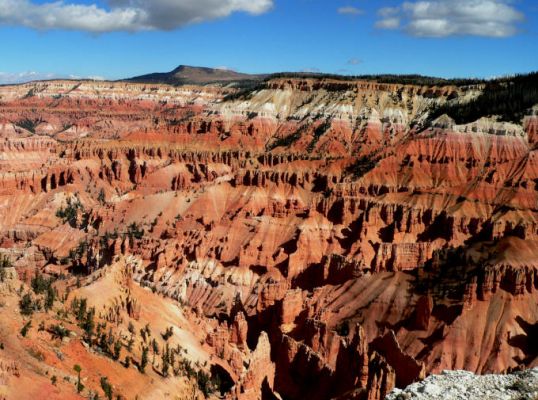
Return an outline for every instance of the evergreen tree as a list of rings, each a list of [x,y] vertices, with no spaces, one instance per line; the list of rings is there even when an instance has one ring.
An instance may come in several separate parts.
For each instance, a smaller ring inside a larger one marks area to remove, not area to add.
[[[101,387],[102,388],[105,395],[108,400],[112,400],[113,395],[113,391],[112,386],[108,381],[108,378],[106,377],[101,377],[100,381]]]
[[[145,371],[145,369],[148,363],[148,348],[144,346],[142,352],[141,360],[140,365],[140,370],[143,374]]]
[[[170,365],[170,350],[168,345],[167,343],[164,349],[163,348],[162,357],[162,373],[164,377],[168,376],[168,373]]]
[[[20,332],[23,337],[26,337],[27,334],[32,325],[32,321],[30,320],[23,326]]]
[[[34,304],[31,296],[30,293],[25,293],[27,294],[24,294],[19,303],[20,309],[21,314],[27,316],[33,315],[32,314],[34,310]]]
[[[47,311],[53,308],[54,302],[56,298],[56,293],[52,287],[53,286],[49,285],[46,290],[46,294],[44,306]]]
[[[77,389],[77,393],[79,393],[84,389],[84,385],[81,382],[81,373],[82,369],[80,365],[76,364],[73,368],[76,373],[77,371],[77,378],[78,376],[77,383],[76,387]]]
[[[113,355],[113,359],[115,360],[119,360],[122,347],[121,341],[119,339],[117,340],[116,340],[114,344]]]

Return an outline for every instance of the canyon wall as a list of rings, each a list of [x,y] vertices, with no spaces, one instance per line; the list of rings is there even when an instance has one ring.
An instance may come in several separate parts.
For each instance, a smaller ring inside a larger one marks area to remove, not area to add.
[[[201,333],[204,348],[233,381],[226,397],[245,399],[381,399],[395,387],[402,388],[430,374],[447,369],[465,369],[476,373],[499,372],[538,365],[538,352],[532,338],[538,323],[538,159],[536,148],[538,118],[532,109],[518,125],[487,117],[466,125],[458,125],[446,115],[433,121],[427,119],[432,108],[447,102],[464,102],[477,96],[482,87],[428,87],[367,82],[285,78],[272,80],[246,94],[229,88],[62,81],[0,87],[0,240],[21,278],[38,270],[54,276],[74,274],[91,275],[127,256],[137,260],[133,281],[183,306],[193,329]],[[57,211],[77,202],[75,219],[67,221]],[[77,260],[71,254],[83,242],[85,251]]]

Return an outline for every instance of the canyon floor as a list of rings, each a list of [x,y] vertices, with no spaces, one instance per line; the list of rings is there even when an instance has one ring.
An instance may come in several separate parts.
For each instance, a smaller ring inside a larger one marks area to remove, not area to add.
[[[242,91],[231,85],[172,85],[130,82],[52,81],[0,87],[0,399],[63,399],[104,398],[137,399],[384,399],[387,394],[445,370],[501,374],[538,367],[538,106],[530,107],[518,120],[509,122],[488,113],[475,120],[459,124],[447,114],[433,118],[433,109],[471,102],[485,91],[485,84],[420,85],[308,77],[272,77]]]

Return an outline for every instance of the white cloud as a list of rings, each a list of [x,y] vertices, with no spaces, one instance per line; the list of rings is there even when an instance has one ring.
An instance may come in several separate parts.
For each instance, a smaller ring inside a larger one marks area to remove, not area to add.
[[[78,30],[98,33],[116,31],[171,30],[190,24],[226,17],[236,12],[244,12],[254,15],[258,15],[268,11],[273,5],[273,0],[118,0],[107,0],[109,8],[102,8],[95,4],[89,5],[63,1],[57,1],[38,4],[31,0],[0,0],[0,24],[27,27],[42,30],[55,29]]]
[[[376,22],[375,27],[381,29],[396,29],[400,27],[400,18],[395,17],[391,17],[389,18],[385,18],[380,20]]]
[[[43,73],[31,71],[26,71],[28,72],[12,73],[0,72],[0,84],[15,84],[28,82],[33,81],[47,80],[62,79],[84,79],[101,80],[105,80],[105,78],[98,76],[94,76],[82,77],[75,75],[64,75],[52,73]]]
[[[341,7],[337,9],[337,11],[339,14],[350,15],[361,15],[365,12],[364,11],[356,7],[348,6],[346,7]]]
[[[350,65],[358,65],[362,63],[363,61],[361,59],[357,58],[352,58],[348,60],[347,64]]]
[[[58,75],[49,73],[45,74],[36,72],[30,72],[12,73],[0,72],[0,84],[11,84],[27,82],[37,80],[42,80],[53,79],[58,78]]]
[[[421,37],[443,37],[461,35],[483,36],[490,37],[507,37],[515,35],[518,31],[517,24],[524,20],[524,15],[512,6],[512,0],[426,0],[422,1],[406,1],[399,7],[388,7],[380,9],[378,13],[381,19],[377,21],[376,27],[382,29],[396,29],[401,28],[411,35]]]
[[[400,10],[399,7],[386,7],[379,9],[378,13],[381,17],[388,18],[398,14]]]

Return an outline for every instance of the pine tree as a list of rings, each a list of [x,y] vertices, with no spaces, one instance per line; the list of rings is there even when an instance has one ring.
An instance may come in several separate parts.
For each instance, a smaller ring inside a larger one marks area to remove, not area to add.
[[[77,393],[80,393],[84,388],[83,384],[81,382],[81,373],[82,369],[80,365],[76,364],[73,368],[76,373],[77,371],[77,378],[78,376],[77,384],[76,389],[77,387]]]
[[[113,391],[112,386],[108,381],[108,378],[106,377],[101,377],[100,381],[101,387],[102,388],[104,393],[108,400],[112,400],[113,395]]]
[[[56,293],[52,287],[53,286],[49,285],[46,290],[46,294],[44,306],[47,311],[53,308],[54,302],[56,298]]]
[[[31,296],[30,293],[25,293],[27,294],[24,294],[19,303],[20,309],[21,314],[27,316],[33,315],[32,314],[34,310],[34,304]]]
[[[147,347],[143,347],[140,365],[140,370],[143,374],[145,371],[145,369],[148,363],[148,351],[149,351]]]
[[[168,376],[168,373],[170,365],[170,350],[168,344],[165,345],[167,346],[163,349],[162,356],[162,373],[164,377]]]
[[[153,338],[152,344],[152,348],[153,356],[152,365],[156,364],[155,363],[155,359],[156,355],[159,355],[159,346],[156,340],[154,339]]]
[[[26,337],[27,334],[32,325],[32,321],[30,320],[23,326],[20,332],[23,337]]]
[[[114,347],[113,358],[115,360],[119,360],[122,347],[121,341],[119,339],[114,343]]]

